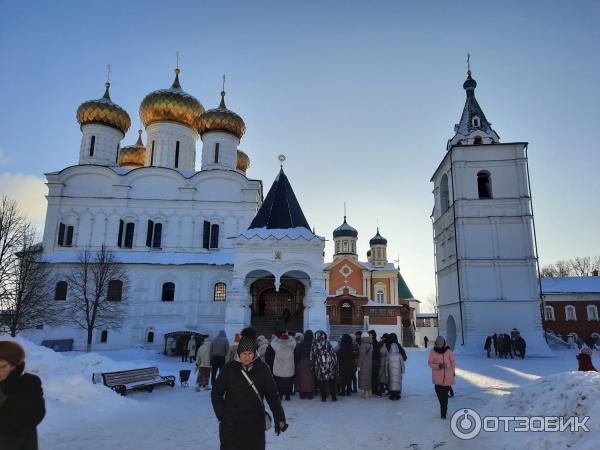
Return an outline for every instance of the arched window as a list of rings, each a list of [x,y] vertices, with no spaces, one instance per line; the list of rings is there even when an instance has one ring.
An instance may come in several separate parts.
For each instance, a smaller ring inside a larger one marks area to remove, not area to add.
[[[474,139],[474,144],[477,145],[481,145],[482,143],[482,137],[480,136],[476,136]]]
[[[61,222],[59,225],[58,242],[57,240],[59,246],[64,246],[69,247],[73,245],[74,227],[73,225],[69,225]]]
[[[441,179],[440,186],[440,200],[441,214],[443,214],[448,210],[449,206],[449,193],[448,178],[447,174],[444,174]]]
[[[219,248],[219,225],[217,224],[211,224],[210,239],[210,247],[211,249],[215,249]]]
[[[336,249],[336,253],[339,253],[340,251],[340,243],[338,240],[335,244]]]
[[[107,343],[108,337],[108,332],[107,330],[103,330],[101,331],[100,342],[103,343]]]
[[[384,301],[384,292],[380,290],[376,292],[376,299],[378,303],[383,303]]]
[[[123,284],[121,280],[112,280],[108,282],[107,297],[107,301],[122,301],[122,296]]]
[[[175,284],[172,282],[167,282],[162,285],[162,295],[161,300],[166,302],[170,302],[174,301],[175,288]]]
[[[147,340],[146,338],[147,343],[154,343],[154,333],[153,331],[149,331],[147,334]]]
[[[348,242],[346,239],[344,242],[343,240],[343,250],[344,252],[348,252],[349,251]]]
[[[482,199],[491,199],[492,197],[491,174],[487,171],[480,171],[477,175],[478,190],[479,198]]]
[[[214,284],[214,294],[213,299],[215,302],[219,302],[226,301],[226,291],[227,287],[225,283],[221,282]]]
[[[355,253],[356,252],[355,241],[352,241],[352,247],[351,245],[352,250],[352,253]]]
[[[545,306],[545,319],[548,320],[555,320],[554,309],[552,306]]]
[[[565,307],[565,312],[566,320],[569,321],[576,321],[577,319],[576,314],[576,310],[574,306],[572,305],[568,305],[566,306]]]
[[[587,308],[588,321],[598,321],[599,319],[597,306],[593,305],[588,305]]]
[[[65,301],[67,297],[67,292],[68,286],[66,281],[60,281],[56,283],[55,290],[55,300],[58,301]]]
[[[472,119],[472,126],[475,128],[480,128],[481,124],[481,121],[479,117],[478,116],[474,116]]]

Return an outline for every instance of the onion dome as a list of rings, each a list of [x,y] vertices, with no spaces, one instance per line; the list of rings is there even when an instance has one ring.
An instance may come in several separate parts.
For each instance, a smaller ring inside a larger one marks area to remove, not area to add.
[[[219,106],[220,107],[208,110],[199,117],[196,123],[196,127],[199,133],[203,134],[210,131],[222,131],[231,133],[235,135],[240,139],[246,131],[246,127],[242,118],[237,114],[226,107],[224,99],[225,95],[225,91],[221,91],[221,101]]]
[[[343,237],[352,237],[357,238],[358,234],[357,230],[348,224],[346,220],[346,216],[344,216],[344,220],[343,224],[336,228],[333,232],[333,236],[334,238]]]
[[[142,140],[142,130],[138,130],[138,139],[135,144],[123,147],[119,151],[119,157],[118,162],[119,166],[144,166],[145,162],[146,150],[145,146]]]
[[[176,75],[172,85],[169,89],[163,89],[152,92],[143,98],[139,111],[141,120],[146,127],[153,123],[164,121],[176,122],[183,125],[191,128],[195,128],[195,121],[204,111],[202,104],[194,97],[184,91],[181,87],[179,80],[179,75],[180,71],[178,68],[174,70]]]
[[[237,158],[236,169],[243,172],[245,174],[250,165],[250,159],[248,155],[244,152],[238,149],[237,152]]]
[[[82,126],[86,124],[96,123],[106,125],[117,129],[125,135],[131,124],[130,116],[124,109],[112,102],[109,92],[111,84],[107,81],[105,85],[106,89],[102,98],[94,100],[90,100],[83,103],[78,107],[76,114],[78,123]]]
[[[375,245],[387,245],[387,239],[386,239],[380,235],[379,228],[377,228],[377,232],[375,236],[369,241],[369,243],[371,247]]]

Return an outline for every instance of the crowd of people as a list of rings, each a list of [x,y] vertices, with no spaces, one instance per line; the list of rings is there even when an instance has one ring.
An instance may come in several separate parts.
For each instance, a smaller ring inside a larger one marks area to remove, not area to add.
[[[499,358],[511,358],[518,357],[524,360],[526,351],[526,342],[517,330],[513,329],[510,334],[494,334],[490,336],[487,336],[484,345],[484,349],[486,352],[488,358],[490,358],[492,352]]]

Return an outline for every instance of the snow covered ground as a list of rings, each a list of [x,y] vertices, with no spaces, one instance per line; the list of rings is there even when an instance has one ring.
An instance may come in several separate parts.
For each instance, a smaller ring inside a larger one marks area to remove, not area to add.
[[[568,350],[554,352],[555,357],[518,360],[503,360],[472,356],[458,356],[456,396],[450,400],[449,420],[441,420],[426,361],[428,353],[422,349],[408,349],[408,358],[402,399],[396,403],[384,398],[363,399],[342,397],[337,403],[293,399],[284,405],[290,428],[279,437],[267,431],[267,449],[409,449],[413,450],[442,449],[596,449],[600,440],[600,374],[571,372],[577,367],[576,352]],[[122,398],[103,386],[91,384],[92,373],[158,365],[162,374],[178,375],[178,370],[194,366],[142,349],[85,354],[72,352],[62,354],[22,341],[28,351],[28,370],[42,376],[48,412],[39,429],[41,450],[60,450],[117,448],[124,450],[218,449],[217,423],[212,410],[209,392],[194,392],[192,375],[189,388],[157,388],[153,393],[139,392]],[[460,441],[450,431],[450,417],[453,411],[469,407],[484,415],[591,415],[588,433],[482,433],[471,441]],[[600,359],[596,353],[593,364],[600,367]]]

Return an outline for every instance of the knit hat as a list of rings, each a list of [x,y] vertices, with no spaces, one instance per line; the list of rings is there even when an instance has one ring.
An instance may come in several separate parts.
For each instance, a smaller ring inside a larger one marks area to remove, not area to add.
[[[442,336],[438,336],[435,341],[435,345],[439,346],[444,345],[445,345],[446,341]]]
[[[243,336],[240,340],[239,345],[238,343],[237,354],[239,355],[244,352],[250,352],[255,353],[258,347],[257,343],[255,339],[247,336]]]
[[[10,341],[0,341],[0,359],[7,361],[10,365],[17,366],[23,363],[25,359],[25,352],[21,345],[14,341]]]

